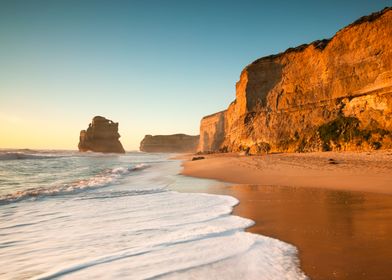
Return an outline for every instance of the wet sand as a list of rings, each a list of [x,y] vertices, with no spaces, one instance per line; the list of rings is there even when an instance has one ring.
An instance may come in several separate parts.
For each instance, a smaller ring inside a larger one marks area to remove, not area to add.
[[[252,219],[256,224],[247,231],[279,239],[294,245],[298,248],[301,268],[311,279],[320,280],[338,279],[369,280],[388,280],[392,278],[392,195],[377,194],[360,192],[291,187],[278,187],[247,185],[237,185],[229,186],[217,183],[216,185],[199,189],[195,186],[178,191],[193,192],[204,192],[218,194],[230,195],[240,199],[240,204],[233,209],[235,215]]]
[[[326,189],[316,180],[306,172],[307,165],[302,165],[300,160],[296,160],[296,155],[279,155],[277,162],[270,161],[269,169],[288,170],[293,179],[294,186],[265,186],[261,184],[263,177],[255,167],[259,161],[266,160],[249,157],[236,161],[230,156],[230,160],[223,169],[214,173],[215,163],[209,164],[209,160],[185,163],[185,171],[189,163],[196,168],[197,177],[204,177],[199,173],[208,168],[209,175],[221,176],[221,171],[229,177],[236,173],[227,166],[235,166],[239,163],[243,165],[240,178],[249,175],[259,184],[237,184],[233,185],[218,183],[213,186],[198,188],[194,186],[179,191],[202,192],[230,195],[239,199],[240,203],[234,210],[234,214],[254,220],[256,224],[248,231],[276,238],[294,245],[298,248],[302,269],[312,279],[352,279],[357,280],[392,279],[392,196],[391,191],[392,185],[387,184],[391,179],[390,156],[387,152],[377,155],[375,160],[367,159],[367,154],[354,155],[357,159],[349,154],[333,155],[341,164],[331,166],[325,162],[332,155],[301,155],[297,158],[307,163],[313,162],[313,168],[309,168],[309,172],[326,172],[346,181]],[[355,191],[357,181],[365,177],[359,190],[375,190],[375,193]],[[300,180],[296,180],[294,170],[302,170],[302,174],[298,174]],[[298,182],[307,182],[306,187],[297,187]],[[373,180],[378,187],[376,188],[366,183]],[[317,188],[311,188],[312,183]],[[280,176],[285,177],[284,171]]]

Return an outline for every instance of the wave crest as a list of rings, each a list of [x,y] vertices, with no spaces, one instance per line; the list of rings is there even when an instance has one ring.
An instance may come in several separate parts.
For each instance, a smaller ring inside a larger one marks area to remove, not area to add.
[[[0,161],[3,160],[17,160],[34,159],[39,159],[54,158],[54,156],[40,155],[28,154],[20,152],[7,152],[3,153],[0,153]]]
[[[51,196],[68,194],[89,189],[95,189],[100,187],[104,187],[115,184],[122,178],[132,172],[140,171],[149,167],[149,165],[143,164],[139,164],[129,167],[119,167],[111,169],[106,170],[95,176],[90,178],[80,180],[70,183],[49,187],[32,188],[17,192],[0,196],[0,205],[16,202],[26,199],[33,198]]]

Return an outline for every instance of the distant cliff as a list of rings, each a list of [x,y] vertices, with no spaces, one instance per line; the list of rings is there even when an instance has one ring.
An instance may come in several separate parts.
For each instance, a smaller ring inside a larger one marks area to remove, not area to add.
[[[125,153],[124,149],[122,145],[119,140],[120,136],[118,132],[118,123],[115,123],[105,118],[100,116],[95,116],[87,129],[80,132],[80,141],[78,147],[81,152],[91,151],[95,152],[112,153]]]
[[[358,150],[392,148],[392,8],[387,8],[379,12],[362,18],[337,32],[333,38],[289,49],[282,53],[261,58],[248,65],[242,72],[236,86],[236,98],[226,111],[202,118],[200,131],[201,138],[198,150],[203,151],[215,151],[219,150],[238,151],[244,150],[255,154],[265,151],[283,151]]]
[[[200,129],[200,137],[199,144],[197,150],[200,151],[217,151],[220,149],[225,138],[225,117],[226,111],[222,111],[211,115],[206,116],[201,120]]]
[[[173,135],[158,135],[154,136],[150,135],[146,135],[140,144],[140,151],[149,152],[167,152],[178,153],[195,152],[199,141],[199,136],[191,136],[183,134],[175,134]]]

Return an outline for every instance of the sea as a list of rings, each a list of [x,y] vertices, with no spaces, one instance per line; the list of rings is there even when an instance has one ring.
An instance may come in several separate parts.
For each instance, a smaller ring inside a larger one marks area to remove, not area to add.
[[[191,187],[196,188],[218,183],[211,180],[198,179],[180,175],[181,161],[171,159],[173,155],[130,152],[121,155],[92,153],[80,153],[76,151],[25,150],[0,150],[0,279],[307,279],[299,266],[296,247],[276,239],[247,232],[246,229],[254,224],[252,220],[232,215],[232,210],[240,201],[230,196],[174,191]]]

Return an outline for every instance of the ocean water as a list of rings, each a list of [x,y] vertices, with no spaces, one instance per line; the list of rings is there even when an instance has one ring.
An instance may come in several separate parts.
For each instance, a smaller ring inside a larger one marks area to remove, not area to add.
[[[0,279],[242,279],[307,279],[298,266],[297,251],[294,246],[271,238],[246,232],[245,229],[253,224],[251,220],[231,215],[232,209],[239,202],[234,197],[199,193],[184,193],[171,190],[174,185],[177,190],[182,186],[212,184],[216,182],[179,176],[180,162],[169,158],[168,154],[128,153],[124,155],[108,155],[62,151],[2,150],[0,154]]]

